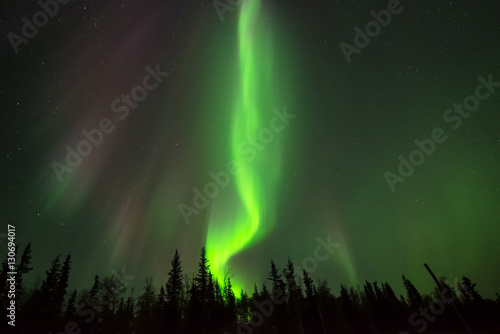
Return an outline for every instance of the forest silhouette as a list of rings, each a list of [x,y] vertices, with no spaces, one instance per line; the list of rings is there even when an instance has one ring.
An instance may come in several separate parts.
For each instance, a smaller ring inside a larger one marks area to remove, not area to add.
[[[387,282],[365,282],[361,288],[341,284],[339,296],[333,295],[327,281],[315,282],[307,271],[297,272],[293,261],[289,259],[282,270],[271,260],[267,281],[261,286],[254,285],[253,291],[241,291],[236,297],[231,282],[231,275],[227,274],[223,282],[217,281],[211,273],[205,248],[201,248],[197,272],[192,275],[183,274],[181,255],[176,251],[172,258],[170,271],[158,291],[151,277],[146,279],[144,287],[138,296],[134,298],[123,274],[117,273],[104,277],[96,276],[87,289],[69,291],[68,286],[72,264],[70,254],[63,259],[59,255],[54,258],[42,281],[28,288],[22,279],[33,269],[31,261],[31,244],[27,244],[16,264],[15,287],[15,321],[9,318],[12,293],[7,259],[2,262],[1,281],[5,282],[0,292],[0,303],[2,307],[2,323],[0,327],[2,333],[47,333],[58,334],[101,333],[105,334],[208,333],[230,334],[237,333],[287,334],[374,333],[500,333],[500,294],[494,300],[481,297],[475,283],[463,275],[454,286],[444,278],[437,280],[440,284],[429,294],[421,294],[410,280],[401,275],[405,294],[398,296]]]

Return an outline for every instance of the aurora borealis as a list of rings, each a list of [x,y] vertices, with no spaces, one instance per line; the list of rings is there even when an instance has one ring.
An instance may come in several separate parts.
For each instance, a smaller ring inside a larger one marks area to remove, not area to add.
[[[320,238],[340,244],[325,261],[318,261],[313,279],[327,279],[335,294],[341,283],[357,285],[367,280],[386,281],[401,290],[401,273],[426,292],[434,286],[422,263],[427,262],[438,275],[453,279],[465,274],[477,282],[480,293],[491,297],[499,288],[500,179],[498,175],[500,135],[500,88],[492,87],[491,95],[454,130],[443,119],[443,114],[475,91],[480,76],[500,82],[498,15],[491,0],[480,5],[463,0],[441,3],[426,1],[401,1],[403,10],[347,64],[339,43],[353,43],[355,29],[374,19],[370,12],[387,9],[387,1],[283,1],[249,0],[230,7],[222,22],[211,1],[176,1],[169,3],[151,0],[105,3],[75,0],[60,6],[57,14],[15,53],[6,35],[11,31],[21,35],[23,15],[29,19],[41,8],[34,4],[2,3],[2,82],[3,142],[2,212],[5,219],[0,235],[7,232],[7,224],[15,224],[20,248],[31,240],[35,269],[30,278],[32,283],[42,276],[55,255],[72,253],[74,266],[70,286],[89,289],[94,274],[106,275],[124,268],[134,287],[142,288],[145,277],[152,276],[156,285],[164,284],[175,249],[179,250],[186,273],[195,273],[200,248],[205,245],[212,270],[220,281],[229,269],[236,289],[248,289],[265,281],[272,258],[282,269],[288,256],[298,264],[313,254]],[[392,193],[383,174],[397,169],[400,155],[407,158],[418,140],[431,137],[434,128],[443,128],[449,137]],[[178,207],[182,203],[192,206],[195,188],[201,191],[232,162],[239,168],[217,194],[186,223]],[[52,166],[54,161],[65,163],[68,145],[74,151],[90,130],[99,129],[101,141],[60,182]],[[167,75],[139,101],[136,87],[155,82],[144,77],[157,69]],[[99,126],[104,118],[112,121],[103,128],[113,128],[108,134]]]
[[[267,36],[271,31],[259,17],[260,0],[244,2],[242,5],[238,28],[238,41],[239,81],[238,90],[235,94],[235,102],[231,133],[231,155],[238,170],[235,181],[236,197],[239,201],[229,201],[232,209],[227,209],[228,201],[223,204],[214,204],[210,217],[206,244],[208,257],[213,272],[217,279],[223,282],[228,259],[233,255],[256,242],[270,232],[275,222],[275,203],[281,168],[280,159],[281,153],[276,131],[283,131],[284,124],[274,130],[266,127],[272,105],[279,100],[273,85],[273,78],[279,83],[281,78],[275,77],[272,66],[273,56],[271,39]],[[252,146],[248,146],[252,139],[256,143]],[[235,283],[236,290],[239,291],[238,287]]]

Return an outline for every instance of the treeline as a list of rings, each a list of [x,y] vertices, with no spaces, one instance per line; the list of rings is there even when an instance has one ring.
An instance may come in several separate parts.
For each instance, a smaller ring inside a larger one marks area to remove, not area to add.
[[[403,274],[402,279],[406,294],[398,296],[387,282],[365,282],[364,286],[356,288],[340,285],[340,295],[334,296],[326,281],[314,282],[306,270],[296,274],[294,264],[289,258],[283,271],[271,260],[268,282],[260,287],[255,284],[252,292],[241,291],[237,299],[233,291],[230,274],[221,283],[212,276],[204,247],[201,251],[197,272],[192,278],[183,274],[181,258],[176,250],[171,262],[171,270],[158,291],[154,286],[152,278],[147,279],[143,290],[137,298],[133,297],[123,272],[103,277],[95,276],[88,289],[67,291],[71,268],[71,255],[66,256],[63,261],[59,255],[53,260],[42,281],[29,288],[23,283],[23,277],[32,270],[31,244],[27,244],[16,266],[15,284],[15,327],[8,324],[10,300],[9,293],[13,292],[9,282],[10,272],[7,261],[2,262],[1,280],[0,303],[2,307],[2,333],[64,333],[69,334],[92,333],[126,334],[183,333],[218,333],[222,334],[245,333],[293,334],[316,333],[414,333],[455,330],[461,330],[467,326],[474,330],[486,330],[492,333],[499,330],[500,298],[497,292],[496,300],[486,299],[479,294],[474,283],[465,275],[454,285],[441,278],[441,288],[427,295],[421,294],[413,284]]]

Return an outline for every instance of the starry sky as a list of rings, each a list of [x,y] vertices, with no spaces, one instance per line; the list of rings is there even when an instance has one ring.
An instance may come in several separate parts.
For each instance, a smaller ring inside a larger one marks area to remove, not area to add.
[[[248,0],[229,6],[227,1],[161,0],[96,2],[75,0],[62,5],[34,32],[21,18],[44,20],[39,3],[1,2],[1,44],[2,176],[0,245],[6,246],[7,223],[16,225],[16,242],[22,248],[32,241],[34,270],[30,275],[31,283],[42,277],[55,255],[72,253],[73,267],[70,286],[90,289],[93,276],[126,271],[132,286],[142,287],[145,278],[152,275],[157,286],[165,283],[175,249],[179,250],[186,274],[195,273],[201,246],[205,246],[214,275],[221,280],[229,269],[237,288],[251,289],[255,281],[260,285],[268,273],[271,258],[282,268],[288,256],[299,265],[314,256],[318,246],[329,240],[337,246],[311,269],[314,280],[327,279],[335,294],[342,283],[356,286],[366,281],[387,281],[402,293],[401,273],[425,293],[434,286],[422,263],[428,263],[437,275],[453,279],[466,275],[478,283],[479,292],[491,298],[499,289],[500,178],[498,173],[500,140],[500,17],[496,1],[400,1],[348,1]],[[382,24],[369,24],[382,9],[391,16]],[[12,43],[12,33],[25,41]],[[204,200],[196,191],[209,193]]]

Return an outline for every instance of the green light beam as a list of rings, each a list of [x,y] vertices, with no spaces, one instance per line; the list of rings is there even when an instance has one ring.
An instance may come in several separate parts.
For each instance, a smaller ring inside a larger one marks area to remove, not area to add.
[[[231,257],[262,239],[275,225],[275,201],[281,161],[278,137],[264,146],[250,144],[260,131],[268,126],[277,97],[273,86],[272,41],[269,35],[270,29],[260,14],[261,0],[243,1],[240,14],[238,28],[238,58],[239,74],[238,91],[234,102],[233,119],[230,143],[231,157],[240,170],[234,179],[234,195],[230,198],[224,197],[224,203],[214,203],[211,213],[206,242],[207,256],[210,262],[212,272],[219,281],[223,281],[228,262]],[[239,294],[241,287],[238,283],[242,279],[232,279],[235,293]]]

